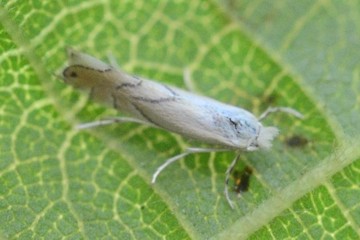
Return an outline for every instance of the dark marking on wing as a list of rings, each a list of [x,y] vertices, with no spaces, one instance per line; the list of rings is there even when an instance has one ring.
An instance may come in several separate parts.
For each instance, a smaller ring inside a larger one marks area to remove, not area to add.
[[[135,79],[139,79],[139,82],[135,83],[136,84],[132,83],[123,83],[119,85],[116,86],[117,91],[118,90],[122,88],[134,88],[140,86],[142,84],[142,80],[141,80],[138,78]]]
[[[64,69],[63,73],[64,77],[67,71],[68,71],[70,67],[77,67],[85,69],[94,71],[103,73],[106,72],[113,70],[109,65],[109,68],[108,69],[102,70],[92,68],[81,65],[72,65]],[[74,72],[70,72],[71,77],[74,73],[77,74]]]
[[[176,97],[172,97],[162,98],[154,99],[142,97],[131,97],[134,99],[138,101],[146,102],[150,103],[154,103],[158,104],[156,103],[172,102],[177,100],[177,98]]]
[[[177,96],[178,96],[178,92],[177,94],[173,89],[168,86],[163,84],[163,87],[167,89],[172,95]]]
[[[139,108],[136,104],[132,103],[131,103],[134,108],[149,122],[157,126],[159,126],[158,124],[154,122],[151,118],[142,111],[141,108]]]
[[[138,80],[141,80],[140,77],[139,77],[136,75],[131,75],[132,77]]]
[[[238,126],[239,123],[241,128],[241,123],[239,122],[237,122],[233,120],[230,118],[228,118],[228,119],[232,125],[233,125],[236,130]]]

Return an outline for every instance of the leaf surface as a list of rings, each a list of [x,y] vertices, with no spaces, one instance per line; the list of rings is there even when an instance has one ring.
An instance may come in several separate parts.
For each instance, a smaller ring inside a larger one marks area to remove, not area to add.
[[[359,1],[300,1],[200,1],[5,1],[0,2],[0,174],[0,232],[5,238],[134,239],[245,239],[291,239],[357,239],[360,234],[360,170],[360,137],[360,128]],[[101,127],[91,130],[79,131],[72,128],[78,123],[92,121],[121,114],[88,100],[86,95],[67,86],[54,76],[66,65],[66,55],[64,50],[68,45],[106,61],[110,53],[125,71],[164,83],[184,88],[183,69],[189,67],[194,87],[198,93],[249,110],[258,116],[269,106],[288,106],[296,109],[304,114],[305,118],[300,120],[285,114],[275,114],[265,120],[264,125],[277,126],[282,131],[271,150],[243,153],[237,171],[249,166],[255,171],[250,181],[250,189],[239,198],[231,191],[231,196],[236,202],[235,210],[230,209],[223,195],[225,172],[235,153],[215,153],[191,155],[167,168],[159,177],[155,185],[150,185],[151,175],[163,161],[181,152],[187,147],[199,144],[161,130],[129,123]]]

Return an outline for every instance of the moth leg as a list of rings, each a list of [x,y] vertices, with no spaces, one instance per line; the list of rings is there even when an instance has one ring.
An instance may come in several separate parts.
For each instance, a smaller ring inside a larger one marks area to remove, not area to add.
[[[196,87],[195,87],[191,77],[191,72],[189,68],[190,67],[185,67],[183,71],[183,80],[186,87],[190,92],[194,92],[195,94],[196,90]]]
[[[79,124],[75,127],[75,128],[79,130],[82,129],[93,128],[95,127],[107,125],[115,123],[131,122],[143,124],[148,125],[152,125],[149,123],[135,118],[125,117],[113,117],[115,118],[104,119],[97,121]]]
[[[155,183],[158,176],[165,168],[174,162],[190,154],[197,153],[217,152],[226,151],[230,151],[227,149],[222,149],[196,148],[187,148],[186,151],[171,158],[167,160],[161,165],[160,165],[152,176],[152,180],[151,183]]]
[[[226,199],[228,202],[231,208],[234,209],[234,205],[232,201],[229,196],[228,186],[230,177],[233,170],[235,166],[240,158],[240,153],[237,154],[237,155],[231,163],[227,169],[225,175],[226,173],[225,182],[225,187],[224,192]]]
[[[266,118],[269,114],[277,112],[284,112],[289,114],[294,115],[294,116],[302,119],[303,117],[303,115],[299,112],[292,108],[286,107],[269,107],[266,111],[262,113],[258,119],[258,121],[260,121]]]

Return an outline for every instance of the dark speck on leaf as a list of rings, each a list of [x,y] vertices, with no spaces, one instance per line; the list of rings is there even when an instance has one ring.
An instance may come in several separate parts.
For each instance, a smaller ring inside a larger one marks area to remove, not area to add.
[[[252,169],[249,167],[245,167],[243,171],[241,172],[234,172],[235,184],[235,186],[234,191],[240,194],[244,192],[248,191],[250,183],[250,177],[252,174]]]
[[[308,140],[304,137],[297,135],[293,135],[295,136],[292,136],[286,139],[286,144],[290,147],[303,147],[308,144]]]

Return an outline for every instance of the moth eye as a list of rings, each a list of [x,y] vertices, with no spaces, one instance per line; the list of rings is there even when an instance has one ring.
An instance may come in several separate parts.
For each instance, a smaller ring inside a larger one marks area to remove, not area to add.
[[[78,76],[76,72],[75,71],[71,71],[70,73],[70,77],[74,77],[74,78]]]

